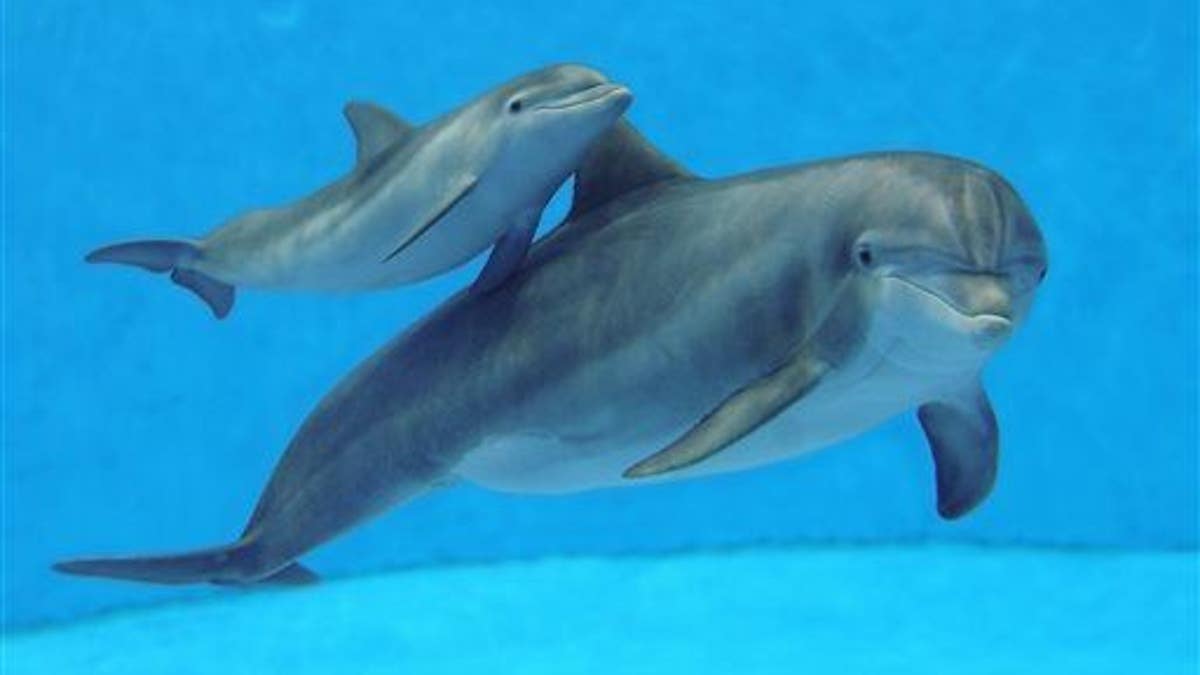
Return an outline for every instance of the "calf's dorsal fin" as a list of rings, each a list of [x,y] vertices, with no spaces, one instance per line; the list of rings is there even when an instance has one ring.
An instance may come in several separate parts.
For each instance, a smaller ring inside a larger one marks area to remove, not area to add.
[[[359,101],[351,101],[344,106],[343,113],[355,136],[357,144],[356,166],[361,166],[384,149],[411,135],[415,127],[388,110],[374,103]]]

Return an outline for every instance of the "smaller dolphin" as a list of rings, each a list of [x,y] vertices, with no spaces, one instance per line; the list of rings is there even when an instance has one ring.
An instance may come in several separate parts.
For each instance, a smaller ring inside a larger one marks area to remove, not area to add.
[[[199,240],[173,239],[134,241],[107,246],[91,252],[85,260],[138,266],[153,272],[169,272],[171,280],[203,298],[217,318],[225,317],[234,305],[234,286],[323,291],[357,291],[419,281],[456,267],[494,244],[493,252],[473,287],[477,291],[490,291],[517,269],[530,245],[542,210],[594,141],[622,115],[632,100],[630,92],[590,68],[561,64],[520,76],[422,127],[415,127],[376,105],[352,101],[343,110],[357,141],[357,161],[351,173],[293,204],[243,213]]]

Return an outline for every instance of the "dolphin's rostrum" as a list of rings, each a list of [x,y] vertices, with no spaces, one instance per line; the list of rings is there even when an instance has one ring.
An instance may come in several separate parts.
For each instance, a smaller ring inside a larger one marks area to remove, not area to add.
[[[578,172],[576,202],[566,222],[535,247],[527,264],[492,294],[461,293],[369,358],[338,385],[306,420],[278,464],[241,538],[227,547],[174,556],[77,560],[58,565],[65,572],[163,583],[287,581],[308,578],[294,560],[303,553],[451,476],[517,492],[564,492],[723,472],[773,462],[843,440],[915,406],[935,458],[938,513],[959,518],[986,498],[996,477],[997,423],[979,378],[986,361],[1026,317],[1046,267],[1046,251],[1038,228],[1017,193],[995,173],[971,162],[918,152],[864,155],[716,180],[699,180],[651,147],[626,123],[619,123],[592,151]]]
[[[620,117],[632,100],[629,91],[589,68],[564,64],[526,74],[419,128],[372,104],[353,101],[343,110],[357,140],[357,160],[351,173],[292,205],[246,212],[199,240],[144,240],[106,246],[87,255],[87,261],[135,265],[154,272],[170,272],[173,281],[202,297],[219,319],[232,309],[235,286],[301,290],[356,291],[418,281],[456,267],[495,243],[494,251],[474,287],[483,292],[498,285],[521,264],[547,201],[573,170],[591,143]]]

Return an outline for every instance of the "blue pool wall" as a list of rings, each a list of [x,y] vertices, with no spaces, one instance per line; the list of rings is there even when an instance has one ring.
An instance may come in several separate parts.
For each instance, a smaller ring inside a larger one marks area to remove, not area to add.
[[[601,4],[536,1],[493,7],[419,0],[402,3],[95,3],[44,0],[10,3],[5,10],[4,225],[4,621],[15,626],[204,592],[69,579],[48,572],[51,561],[80,554],[175,550],[223,542],[237,533],[281,450],[306,413],[349,368],[468,280],[479,265],[413,288],[349,298],[242,292],[232,318],[221,323],[165,280],[129,270],[85,266],[81,256],[97,244],[144,235],[200,234],[243,208],[290,200],[346,171],[354,151],[339,108],[349,98],[374,100],[420,122],[515,74],[554,61],[595,64],[637,92],[629,117],[666,151],[703,176],[720,177],[766,166],[877,149],[932,149],[979,160],[1006,175],[1033,208],[1049,242],[1052,269],[1030,321],[984,375],[1002,424],[1003,459],[998,487],[986,506],[961,522],[943,523],[934,515],[931,458],[911,414],[825,453],[761,470],[688,483],[551,498],[512,497],[462,485],[424,498],[314,553],[311,565],[334,575],[412,564],[566,554],[614,554],[789,541],[945,541],[1114,548],[1195,548],[1197,541],[1197,225],[1196,10],[1194,2],[908,2]]]

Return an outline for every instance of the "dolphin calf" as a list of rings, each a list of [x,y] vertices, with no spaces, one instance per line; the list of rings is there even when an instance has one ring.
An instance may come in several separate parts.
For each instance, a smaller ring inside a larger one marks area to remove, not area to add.
[[[298,556],[382,511],[456,477],[504,491],[552,493],[683,478],[776,462],[853,436],[914,407],[934,456],[938,513],[948,519],[963,516],[987,496],[997,475],[998,427],[979,375],[988,359],[1026,318],[1048,262],[1042,235],[1021,198],[1000,176],[976,164],[933,154],[890,153],[855,156],[717,180],[698,179],[656,150],[629,126],[620,122],[591,152],[577,174],[575,203],[565,222],[534,248],[526,265],[493,294],[460,293],[357,367],[312,412],[288,446],[241,536],[231,545],[181,555],[76,560],[57,565],[63,572],[162,583],[248,583],[312,578],[295,561]]]
[[[293,204],[243,213],[199,240],[144,240],[106,246],[87,255],[88,262],[121,263],[170,274],[171,280],[201,297],[219,319],[233,307],[235,286],[299,290],[356,291],[418,281],[455,267],[494,244],[493,251],[474,288],[486,292],[501,282],[522,262],[546,203],[579,163],[590,144],[620,117],[632,100],[629,91],[594,70],[577,65],[560,65],[528,73],[421,127],[415,127],[376,105],[354,101],[343,109],[357,141],[357,160],[351,173]]]

